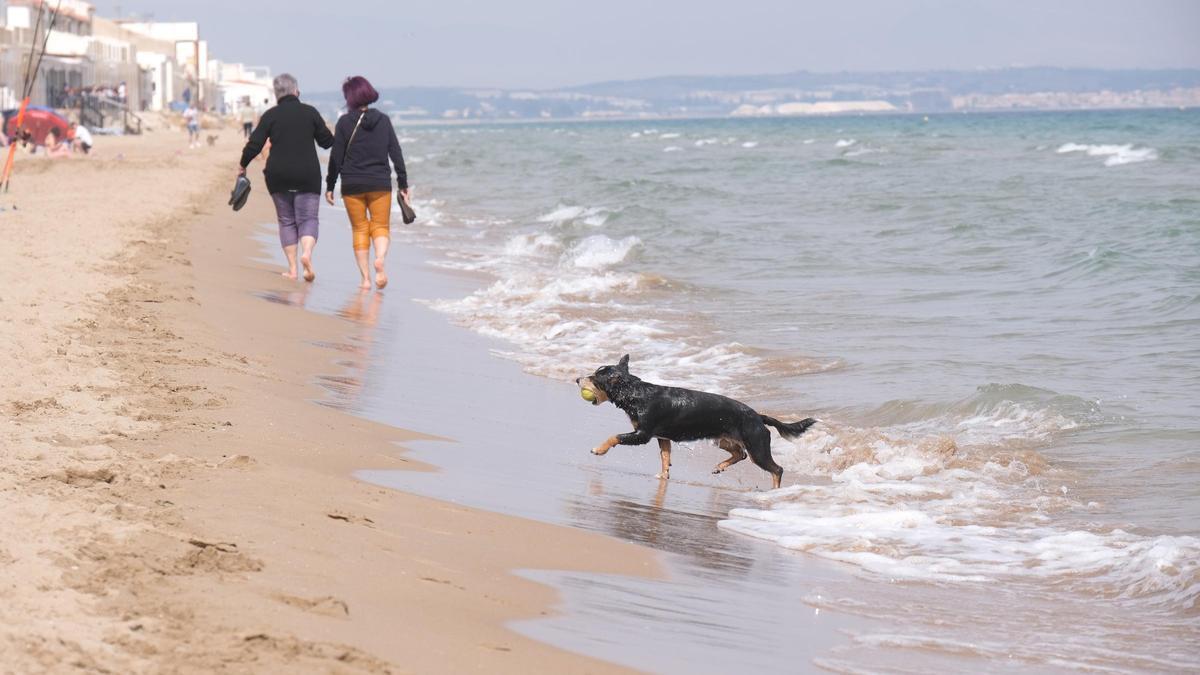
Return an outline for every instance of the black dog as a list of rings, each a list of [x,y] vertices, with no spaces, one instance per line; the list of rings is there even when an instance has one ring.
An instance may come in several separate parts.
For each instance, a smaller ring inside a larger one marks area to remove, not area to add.
[[[593,406],[609,400],[628,415],[634,428],[633,432],[613,436],[592,451],[595,455],[604,455],[615,445],[642,445],[657,437],[659,442],[662,471],[660,478],[669,478],[671,442],[713,439],[732,456],[716,466],[713,473],[719,473],[749,456],[755,464],[772,475],[774,489],[780,487],[783,469],[774,462],[770,449],[771,437],[766,425],[776,427],[784,438],[797,438],[818,420],[811,418],[788,424],[756,412],[745,404],[724,396],[681,388],[661,386],[643,381],[629,373],[629,356],[625,355],[616,366],[601,366],[592,375],[575,379],[581,388],[591,392]]]

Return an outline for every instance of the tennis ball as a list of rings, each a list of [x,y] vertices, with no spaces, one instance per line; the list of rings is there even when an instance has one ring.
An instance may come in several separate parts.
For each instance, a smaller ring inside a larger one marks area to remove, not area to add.
[[[590,389],[581,389],[580,394],[585,401],[592,402],[595,400],[595,392]]]

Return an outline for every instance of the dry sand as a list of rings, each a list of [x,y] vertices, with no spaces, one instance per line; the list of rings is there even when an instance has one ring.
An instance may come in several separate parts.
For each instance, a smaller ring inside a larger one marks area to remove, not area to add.
[[[416,467],[393,443],[415,436],[308,402],[320,395],[311,378],[329,366],[330,353],[309,343],[340,338],[346,327],[337,321],[262,302],[249,289],[294,287],[267,266],[250,262],[252,224],[273,219],[259,178],[248,208],[235,216],[224,206],[238,148],[227,131],[216,147],[187,152],[183,134],[160,132],[139,138],[101,138],[93,158],[50,161],[19,157],[11,194],[0,196],[0,366],[5,383],[0,393],[0,673],[78,670],[101,672],[607,672],[618,668],[529,640],[506,629],[503,622],[550,612],[556,600],[552,590],[509,574],[511,569],[542,568],[652,575],[660,571],[650,551],[601,536],[483,512],[367,485],[349,477],[353,469]]]

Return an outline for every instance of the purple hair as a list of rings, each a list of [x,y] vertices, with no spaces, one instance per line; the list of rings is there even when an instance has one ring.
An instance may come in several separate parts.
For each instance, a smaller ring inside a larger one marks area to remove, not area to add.
[[[358,109],[373,103],[378,100],[379,94],[365,77],[359,76],[351,76],[344,81],[342,89],[348,109]]]

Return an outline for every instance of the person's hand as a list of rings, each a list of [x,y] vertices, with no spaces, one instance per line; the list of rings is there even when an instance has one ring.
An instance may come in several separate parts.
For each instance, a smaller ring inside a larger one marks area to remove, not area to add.
[[[331,191],[327,191],[325,194],[325,199],[328,204],[332,206],[335,203],[334,198],[334,193]]]
[[[398,191],[397,198],[399,203],[401,200],[403,203],[408,204],[411,208],[410,193],[410,188],[405,188]]]

